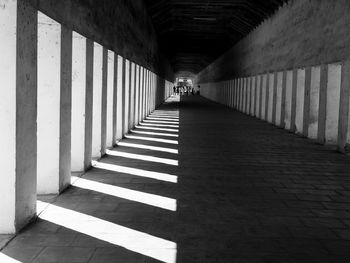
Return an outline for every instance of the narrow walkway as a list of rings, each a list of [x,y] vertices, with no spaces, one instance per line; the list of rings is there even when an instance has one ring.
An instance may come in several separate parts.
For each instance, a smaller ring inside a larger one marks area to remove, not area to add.
[[[43,198],[38,203],[41,212],[39,220],[20,234],[1,252],[14,262],[87,262],[91,263],[168,262],[172,263],[209,262],[350,262],[350,158],[266,123],[195,96],[182,98],[180,103],[173,99],[160,108],[108,153],[107,157],[95,163],[95,167],[81,178],[75,178],[73,186],[48,206],[49,197]]]

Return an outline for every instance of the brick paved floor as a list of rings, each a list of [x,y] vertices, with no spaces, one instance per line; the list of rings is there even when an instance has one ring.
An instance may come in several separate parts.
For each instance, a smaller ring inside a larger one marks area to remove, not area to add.
[[[136,129],[93,168],[44,210],[37,222],[28,227],[13,240],[1,253],[21,262],[99,262],[176,262],[180,263],[207,262],[350,262],[350,157],[343,155],[266,123],[195,96],[182,98],[181,102],[171,101],[154,113],[152,118]],[[164,135],[148,134],[144,132],[163,133]],[[45,202],[53,198],[40,198]],[[179,114],[179,129],[176,123]]]

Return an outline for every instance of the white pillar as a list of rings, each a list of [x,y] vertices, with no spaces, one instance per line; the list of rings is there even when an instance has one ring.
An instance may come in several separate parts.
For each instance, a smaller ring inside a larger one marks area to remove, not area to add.
[[[139,121],[139,108],[140,84],[140,67],[138,64],[136,67],[136,78],[135,95],[135,108],[134,121],[133,126],[137,125]]]
[[[269,77],[268,94],[268,108],[267,121],[270,123],[272,123],[273,119],[273,115],[274,91],[274,80],[275,74],[273,73],[269,73]]]
[[[129,60],[125,60],[125,73],[124,71],[125,78],[123,90],[124,94],[123,93],[124,97],[123,100],[124,100],[123,109],[124,112],[123,117],[123,122],[124,120],[123,127],[123,134],[127,134],[128,130],[129,109],[129,105],[130,87],[130,82],[131,78],[130,69],[130,64]]]
[[[103,53],[103,47],[99,44],[95,42],[94,45],[93,71],[93,119],[92,124],[93,122],[92,129],[92,159],[96,159],[101,157],[101,132],[102,124],[101,126],[102,118],[101,120],[102,110],[102,83]]]
[[[321,68],[319,67],[312,67],[311,71],[311,75],[310,96],[310,104],[309,119],[308,136],[313,139],[317,139],[318,131],[318,125],[319,107],[320,85],[320,80],[321,80],[320,76]]]
[[[72,30],[62,25],[61,44],[61,77],[60,100],[60,131],[59,162],[59,192],[63,191],[66,188],[70,185],[71,181],[71,122],[72,100]]]
[[[88,169],[91,165],[92,153],[92,135],[93,113],[93,87],[94,57],[94,42],[88,38],[86,41],[86,78],[85,101],[85,140],[84,162],[84,169]]]
[[[73,32],[73,36],[72,73],[72,119],[71,123],[72,127],[72,131],[71,135],[72,140],[71,155],[71,168],[73,172],[79,172],[84,171],[84,161],[85,139],[85,111],[86,89],[86,38],[75,32]]]
[[[102,88],[101,109],[101,156],[105,155],[106,151],[107,135],[107,92],[108,72],[108,51],[107,49],[103,47],[102,64]]]
[[[332,64],[328,66],[328,76],[327,91],[326,114],[326,120],[325,139],[327,144],[337,144],[338,131],[339,121],[339,112],[340,98],[341,78],[341,74],[342,66],[339,64]]]
[[[110,50],[108,50],[108,64],[107,69],[108,67],[107,80],[107,116],[106,123],[107,127],[106,134],[106,145],[107,149],[112,147],[114,143],[113,138],[113,134],[114,128],[113,130],[114,118],[114,86],[115,88],[114,81],[115,77],[114,66],[114,52]]]
[[[0,113],[1,128],[0,149],[1,182],[0,187],[0,207],[1,211],[0,222],[0,234],[6,234],[14,233],[30,221],[36,213],[36,150],[37,146],[36,125],[37,101],[37,26],[37,10],[30,5],[28,1],[20,0],[5,1],[1,0],[0,19],[0,76],[1,80]]]
[[[55,194],[59,193],[59,161],[60,131],[60,91],[61,81],[60,77],[61,65],[61,25],[39,11],[38,16],[38,102],[37,125],[37,134],[38,138],[37,143],[37,187],[38,194]]]
[[[282,122],[281,118],[282,108],[282,94],[283,76],[283,72],[278,72],[277,74],[277,78],[276,97],[276,107],[275,124],[278,126],[280,126]]]
[[[305,69],[299,69],[297,75],[297,80],[296,99],[296,111],[295,120],[296,132],[302,134],[303,130],[304,109],[304,103],[305,83]]]
[[[132,127],[133,128],[134,119],[135,107],[135,93],[136,75],[136,65],[135,63],[131,63],[131,70],[130,87],[129,106],[129,111],[128,129],[129,131]]]
[[[123,67],[123,59],[122,57],[118,55],[117,60],[118,65],[117,70],[117,103],[116,108],[117,112],[116,121],[116,140],[118,140],[122,139],[123,135],[123,74],[124,76]]]

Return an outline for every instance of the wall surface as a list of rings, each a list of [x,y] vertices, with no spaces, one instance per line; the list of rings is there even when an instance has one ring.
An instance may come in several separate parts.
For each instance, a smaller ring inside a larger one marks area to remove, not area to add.
[[[107,48],[114,51],[118,54],[129,60],[145,67],[161,76],[171,80],[173,79],[173,72],[166,58],[160,53],[157,41],[157,37],[142,0],[120,0],[116,1],[110,0],[67,0],[63,1],[51,0],[27,0],[34,5],[38,5],[38,9],[55,20],[80,34],[97,42]]]
[[[329,63],[347,60],[350,56],[350,1],[346,0],[293,0],[279,9],[273,16],[264,22],[230,50],[209,66],[197,75],[197,83],[204,83],[232,79],[238,77],[255,75],[266,72],[283,70]]]

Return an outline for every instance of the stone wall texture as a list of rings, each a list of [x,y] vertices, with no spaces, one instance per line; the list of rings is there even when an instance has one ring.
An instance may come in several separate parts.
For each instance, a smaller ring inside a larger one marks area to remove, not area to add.
[[[271,71],[277,71],[342,61],[347,60],[350,56],[350,1],[346,0],[292,0],[283,6],[271,17],[265,21],[248,35],[196,76],[196,82],[201,83],[212,82],[259,74]]]
[[[157,36],[146,10],[143,0],[97,0],[30,0],[26,0],[37,6],[39,10],[58,22],[70,28],[84,36],[93,40],[114,51],[118,54],[154,72],[160,76],[172,80],[173,74],[171,67],[167,60],[161,53],[158,44]]]

